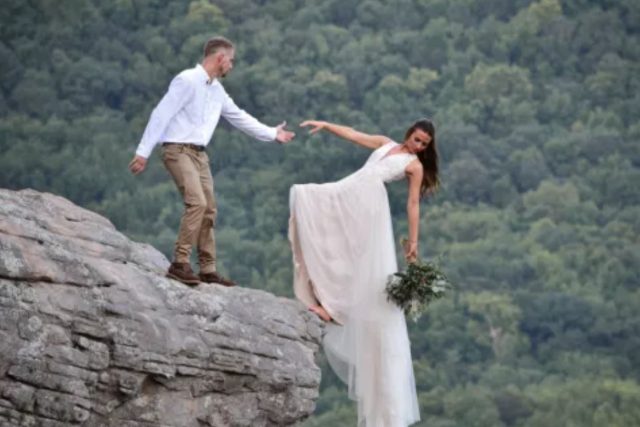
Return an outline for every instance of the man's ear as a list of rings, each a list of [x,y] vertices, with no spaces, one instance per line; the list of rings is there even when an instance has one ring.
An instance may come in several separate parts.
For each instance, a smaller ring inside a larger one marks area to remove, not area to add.
[[[224,49],[219,49],[221,50],[217,52],[216,55],[218,55],[218,60],[221,64],[223,62],[225,57],[228,55],[228,51]]]
[[[212,59],[214,64],[218,64],[220,61],[219,57],[220,51],[216,52],[212,55]]]

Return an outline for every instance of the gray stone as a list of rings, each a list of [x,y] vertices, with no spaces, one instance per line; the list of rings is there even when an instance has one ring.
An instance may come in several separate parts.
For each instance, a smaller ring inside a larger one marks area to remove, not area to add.
[[[321,375],[315,361],[322,333],[322,323],[297,302],[272,295],[264,291],[204,284],[191,288],[163,276],[170,262],[152,246],[131,242],[106,219],[55,195],[34,192],[0,190],[0,426],[64,426],[115,427],[278,426],[297,425],[313,412]]]

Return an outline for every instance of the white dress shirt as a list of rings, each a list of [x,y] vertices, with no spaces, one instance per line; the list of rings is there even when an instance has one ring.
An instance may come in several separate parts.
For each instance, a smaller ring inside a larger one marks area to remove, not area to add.
[[[221,115],[232,125],[258,140],[267,141],[276,140],[277,128],[266,126],[237,106],[217,78],[211,81],[203,66],[199,64],[194,68],[184,70],[171,81],[168,91],[153,111],[137,149],[136,154],[147,159],[155,146],[160,142],[187,143],[206,146],[209,142],[219,121]]]

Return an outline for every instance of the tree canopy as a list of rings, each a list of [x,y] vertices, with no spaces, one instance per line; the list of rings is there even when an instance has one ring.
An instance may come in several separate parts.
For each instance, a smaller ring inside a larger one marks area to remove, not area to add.
[[[134,0],[98,1],[3,0],[0,17],[0,187],[55,192],[104,215],[131,238],[153,244],[170,257],[182,209],[176,189],[154,153],[145,174],[134,178],[126,170],[150,113],[176,73],[199,62],[203,43],[214,34],[223,34],[237,43],[236,67],[223,83],[238,105],[271,126],[287,120],[292,128],[305,118],[325,119],[400,140],[412,121],[425,116],[434,119],[441,160],[442,191],[421,204],[421,257],[439,257],[456,287],[446,298],[435,303],[418,323],[409,325],[423,422],[418,425],[444,427],[640,426],[640,167],[640,2],[629,0],[329,0],[315,3],[298,0]],[[298,128],[295,141],[284,147],[256,141],[222,123],[209,146],[219,208],[217,235],[221,271],[245,285],[291,297],[291,255],[287,240],[288,190],[293,183],[334,181],[359,168],[369,153],[328,135],[309,136]],[[355,425],[355,410],[339,381],[322,361],[324,378],[315,416],[306,422],[307,427]],[[406,186],[397,183],[389,188],[396,237],[407,234],[405,206]]]

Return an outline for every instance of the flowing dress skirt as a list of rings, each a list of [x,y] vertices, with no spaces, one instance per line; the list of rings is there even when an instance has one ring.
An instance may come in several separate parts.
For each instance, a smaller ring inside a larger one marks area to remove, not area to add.
[[[294,290],[297,298],[309,306],[320,302],[336,322],[329,324],[322,344],[333,371],[348,385],[349,396],[358,403],[358,425],[369,427],[404,427],[420,419],[407,329],[403,311],[386,300],[385,285],[390,275],[397,271],[395,248],[387,193],[383,181],[365,168],[335,183],[294,185],[290,192],[290,212],[289,237],[292,247],[294,263]]]

